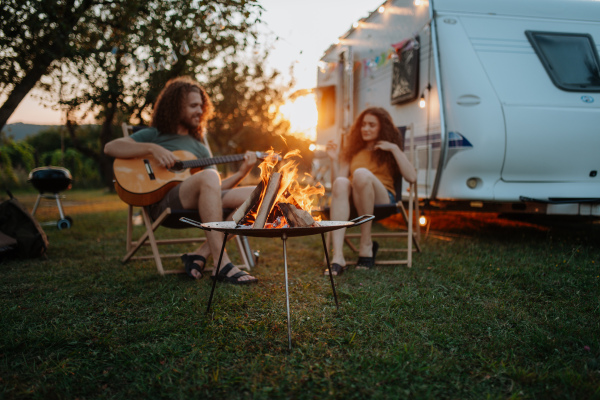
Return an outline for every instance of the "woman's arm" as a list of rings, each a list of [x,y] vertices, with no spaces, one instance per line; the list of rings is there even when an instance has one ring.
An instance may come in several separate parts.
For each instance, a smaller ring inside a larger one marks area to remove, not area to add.
[[[395,159],[398,166],[400,172],[403,177],[407,182],[412,183],[416,182],[417,176],[416,170],[406,156],[404,152],[400,149],[398,145],[387,141],[378,141],[373,148],[380,149],[386,151],[390,151],[393,155]]]

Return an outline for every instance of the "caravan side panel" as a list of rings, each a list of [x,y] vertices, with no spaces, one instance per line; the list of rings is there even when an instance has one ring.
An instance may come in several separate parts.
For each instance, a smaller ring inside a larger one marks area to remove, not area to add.
[[[505,144],[505,131],[504,120],[500,103],[483,66],[477,57],[460,17],[449,13],[438,13],[435,19],[438,34],[441,80],[443,87],[443,105],[445,112],[446,131],[451,135],[460,135],[465,143],[461,147],[449,145],[437,195],[437,199],[493,199],[494,184],[499,180],[504,156]],[[466,185],[470,178],[477,183],[473,189]]]

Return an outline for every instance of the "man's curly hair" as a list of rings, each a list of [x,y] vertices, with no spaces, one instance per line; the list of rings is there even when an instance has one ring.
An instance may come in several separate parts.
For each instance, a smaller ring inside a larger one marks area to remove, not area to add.
[[[202,113],[198,127],[194,130],[190,129],[189,134],[199,140],[202,141],[207,122],[213,115],[214,110],[213,105],[206,92],[197,81],[187,76],[182,76],[169,80],[158,96],[154,106],[151,125],[157,129],[160,133],[171,134],[176,134],[181,120],[181,111],[190,92],[197,92],[201,95],[202,101]]]
[[[391,116],[384,108],[378,107],[364,109],[356,119],[351,128],[342,151],[342,159],[348,163],[350,163],[353,157],[361,150],[365,148],[366,144],[362,137],[361,128],[365,116],[369,114],[374,116],[378,119],[380,126],[378,140],[387,141],[398,145],[403,152],[404,148],[401,133],[394,124]],[[374,158],[379,165],[387,165],[394,175],[399,174],[399,169],[396,161],[392,153],[384,150],[375,150]]]

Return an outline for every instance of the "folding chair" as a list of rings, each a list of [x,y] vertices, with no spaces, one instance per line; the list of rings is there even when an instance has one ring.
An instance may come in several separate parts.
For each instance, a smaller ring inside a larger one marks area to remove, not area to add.
[[[376,265],[394,265],[398,264],[412,266],[412,252],[421,252],[420,241],[420,227],[418,223],[420,216],[416,182],[409,185],[408,198],[402,199],[402,177],[398,177],[394,183],[396,195],[394,204],[375,204],[373,215],[375,216],[374,223],[397,214],[401,216],[406,225],[405,229],[400,228],[392,232],[372,232],[371,235],[374,241],[377,238],[406,238],[406,246],[399,242],[397,246],[383,248],[379,247],[378,254],[388,252],[406,253],[406,258],[400,258],[392,260],[375,260]],[[344,241],[354,253],[358,253],[358,249],[354,242],[360,239],[360,233],[350,233],[346,232]],[[398,127],[404,136],[407,130],[411,130],[410,141],[410,147],[411,151],[409,154],[411,162],[414,163],[414,151],[412,129],[412,124],[407,127]],[[350,219],[355,218],[358,216],[355,206],[351,205]],[[330,212],[330,207],[325,207],[321,213],[328,219]],[[328,249],[330,248],[331,238],[331,233],[328,233],[327,238]],[[346,265],[351,265],[356,264],[356,261],[349,261]],[[404,204],[406,201],[407,207]]]
[[[200,216],[196,210],[173,210],[167,207],[156,220],[152,220],[149,211],[149,206],[141,207],[141,213],[145,229],[144,233],[136,240],[133,240],[134,212],[134,206],[128,204],[128,210],[126,240],[126,255],[122,258],[122,262],[139,259],[154,259],[159,275],[178,273],[184,273],[185,269],[164,270],[161,259],[178,257],[182,254],[161,254],[158,246],[165,245],[200,243],[206,241],[206,236],[170,239],[157,239],[155,233],[159,227],[174,229],[195,229],[195,232],[203,232],[187,224],[178,221],[183,216],[200,222]],[[255,266],[256,260],[251,250],[247,237],[243,236],[234,236],[242,262],[239,268],[249,270]],[[143,245],[150,245],[153,255],[134,256]],[[133,126],[122,123],[123,136],[128,137],[133,131]],[[224,209],[222,215],[228,215],[234,210]],[[205,270],[210,271],[211,269],[208,265]],[[204,144],[209,148],[206,139]]]

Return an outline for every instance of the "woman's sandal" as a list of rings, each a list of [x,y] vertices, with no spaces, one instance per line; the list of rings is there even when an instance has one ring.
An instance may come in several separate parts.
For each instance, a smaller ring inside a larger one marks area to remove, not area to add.
[[[203,277],[203,273],[206,265],[206,258],[200,255],[194,254],[189,255],[185,254],[181,256],[181,260],[183,261],[185,266],[185,270],[188,275],[189,276],[194,279],[200,279]],[[196,278],[192,273],[193,269],[200,273],[200,277]],[[202,261],[204,264],[201,266],[194,261]]]
[[[341,275],[346,271],[347,267],[343,266],[340,265],[336,263],[332,263],[330,267],[332,276],[337,276]],[[323,273],[324,276],[329,276],[330,272],[329,268],[326,268]]]
[[[371,257],[359,257],[357,261],[356,268],[357,269],[370,269],[374,267],[375,265],[375,260],[379,245],[377,241],[373,241],[373,249],[372,247],[373,256]]]
[[[245,280],[239,280],[240,277],[250,275],[244,271],[240,271],[231,276],[226,276],[234,267],[233,263],[228,263],[220,270],[218,276],[211,276],[211,279],[215,279],[220,282],[243,285],[248,284],[253,284],[258,282],[258,279],[256,278]]]

